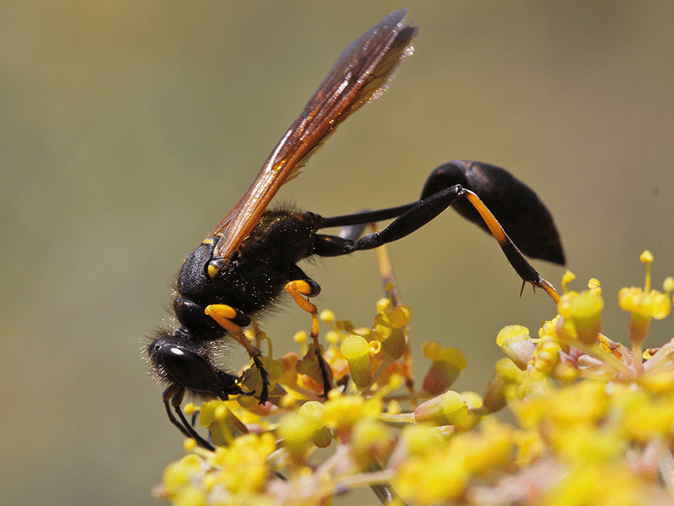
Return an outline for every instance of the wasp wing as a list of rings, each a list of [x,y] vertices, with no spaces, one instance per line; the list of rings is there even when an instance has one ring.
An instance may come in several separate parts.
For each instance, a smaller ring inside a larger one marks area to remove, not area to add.
[[[299,174],[299,170],[312,154],[316,152],[340,123],[368,101],[376,98],[384,92],[387,84],[402,59],[412,51],[411,43],[419,27],[404,26],[403,22],[407,11],[403,9],[395,12],[386,17],[346,49],[299,116],[285,134],[265,163],[251,186],[233,209],[213,231],[210,236],[221,235],[214,249],[214,257],[227,261],[253,229],[280,187],[285,183]]]

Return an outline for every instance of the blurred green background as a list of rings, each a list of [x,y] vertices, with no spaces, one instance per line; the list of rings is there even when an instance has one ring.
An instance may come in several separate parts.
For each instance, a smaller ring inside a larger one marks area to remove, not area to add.
[[[655,255],[654,286],[674,272],[674,155],[674,2],[478,2],[372,1],[368,2],[82,1],[3,2],[0,6],[0,317],[0,460],[0,503],[4,505],[69,504],[106,505],[154,503],[150,493],[165,464],[183,454],[181,435],[167,422],[160,397],[162,389],[151,381],[138,351],[168,314],[171,287],[182,260],[232,207],[344,48],[390,11],[408,5],[408,19],[421,26],[414,56],[406,60],[387,93],[349,120],[305,169],[305,174],[282,189],[279,199],[326,216],[400,204],[416,199],[429,172],[440,163],[460,157],[502,165],[535,188],[557,218],[578,290],[593,276],[602,280],[606,301],[604,333],[624,342],[628,317],[615,306],[621,286],[642,285],[645,270],[637,257],[647,247]],[[492,238],[449,212],[389,250],[405,302],[413,307],[411,332],[419,376],[426,366],[419,347],[427,338],[463,348],[469,363],[456,388],[483,391],[501,354],[494,337],[503,324],[521,323],[534,330],[556,310],[544,293],[519,295],[520,283]],[[370,325],[381,290],[374,255],[368,252],[303,266],[324,288],[316,303],[359,325]],[[295,348],[289,341],[295,331],[308,328],[309,318],[290,303],[264,321],[278,355]],[[652,325],[650,346],[672,338],[672,319]],[[564,269],[538,262],[541,274],[558,286]],[[238,368],[246,359],[237,352],[231,360]]]

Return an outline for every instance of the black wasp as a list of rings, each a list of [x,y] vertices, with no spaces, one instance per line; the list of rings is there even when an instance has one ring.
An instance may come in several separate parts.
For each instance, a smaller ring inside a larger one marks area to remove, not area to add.
[[[255,395],[261,404],[268,400],[269,382],[258,352],[241,332],[260,311],[269,306],[286,290],[300,306],[312,315],[312,336],[326,392],[331,388],[330,376],[319,351],[317,309],[307,298],[318,295],[321,287],[297,266],[299,261],[312,256],[337,256],[374,248],[406,236],[427,223],[451,205],[461,214],[493,234],[510,262],[522,279],[551,293],[553,289],[524,258],[522,254],[564,265],[564,254],[551,214],[532,190],[503,169],[488,164],[458,160],[442,165],[431,173],[418,201],[398,207],[327,218],[312,213],[284,210],[268,211],[267,207],[281,186],[297,175],[300,168],[341,122],[367,102],[379,96],[403,58],[412,52],[412,42],[419,28],[404,24],[406,9],[388,15],[346,49],[303,110],[266,161],[252,185],[231,211],[195,251],[186,258],[179,275],[173,308],[180,327],[163,331],[146,349],[156,376],[168,385],[162,396],[170,420],[188,437],[194,437],[202,446],[211,447],[187,421],[180,407],[186,391],[198,397],[227,399],[240,394]],[[262,377],[260,392],[243,392],[238,377],[218,368],[212,359],[215,342],[226,337],[233,338],[246,348]],[[360,237],[346,238],[318,233],[322,229],[394,219],[384,230]],[[171,405],[180,419],[172,414]]]

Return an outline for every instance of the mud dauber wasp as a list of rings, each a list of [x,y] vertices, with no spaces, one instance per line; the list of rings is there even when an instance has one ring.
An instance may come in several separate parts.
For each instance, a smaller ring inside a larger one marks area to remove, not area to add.
[[[406,10],[399,10],[387,16],[347,48],[265,163],[249,190],[195,251],[186,258],[179,274],[173,309],[180,325],[178,329],[162,330],[147,350],[155,375],[168,385],[162,395],[169,419],[185,436],[194,438],[204,447],[213,447],[198,435],[181,410],[181,404],[186,391],[198,397],[227,399],[234,395],[256,395],[262,405],[269,397],[269,381],[258,351],[249,343],[242,331],[260,311],[273,304],[283,291],[288,291],[300,307],[312,315],[312,338],[326,393],[332,387],[327,367],[319,352],[317,308],[307,299],[319,294],[321,287],[296,265],[299,261],[314,255],[324,257],[344,255],[354,251],[371,249],[406,236],[430,221],[451,205],[463,216],[492,233],[521,279],[552,294],[554,290],[527,261],[522,254],[564,265],[564,253],[551,214],[532,190],[503,169],[488,164],[458,160],[438,167],[430,174],[419,200],[410,204],[381,210],[324,218],[313,213],[266,209],[282,185],[297,175],[300,168],[342,121],[367,102],[379,96],[403,58],[410,53],[418,28],[404,24]],[[214,343],[229,335],[245,347],[263,378],[260,392],[244,392],[237,376],[219,369],[212,361]],[[318,233],[321,229],[363,224],[396,218],[385,229],[360,237],[346,238]]]

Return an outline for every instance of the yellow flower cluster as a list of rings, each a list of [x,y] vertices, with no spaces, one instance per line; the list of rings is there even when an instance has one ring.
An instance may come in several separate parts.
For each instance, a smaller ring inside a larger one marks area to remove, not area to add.
[[[275,439],[271,433],[265,433],[260,435],[248,434],[233,441],[231,445],[217,448],[215,452],[208,452],[197,450],[165,468],[163,479],[163,487],[159,494],[168,498],[177,506],[197,506],[209,504],[252,505],[273,504],[265,493],[264,494],[269,472],[266,462],[269,456],[276,448]]]
[[[599,282],[593,279],[581,293],[566,290],[574,275],[565,274],[556,316],[543,324],[534,338],[524,326],[506,326],[495,339],[507,357],[499,360],[484,396],[449,389],[467,362],[459,350],[425,342],[424,353],[431,363],[419,390],[415,389],[406,331],[411,315],[409,308],[380,300],[372,327],[358,328],[326,311],[320,317],[331,326],[324,340],[330,345],[323,355],[335,387],[325,399],[315,353],[302,334],[296,337],[302,352],[266,361],[273,380],[271,401],[261,407],[242,396],[241,401],[209,401],[200,407],[199,423],[209,430],[216,450],[211,452],[187,443],[188,455],[167,467],[156,495],[178,505],[325,505],[334,497],[359,487],[370,487],[383,503],[431,505],[450,503],[504,505],[671,505],[674,475],[674,340],[658,349],[641,350],[651,320],[664,318],[670,313],[674,279],[666,278],[663,293],[650,288],[651,255],[646,252],[641,259],[647,264],[646,287],[621,289],[618,305],[630,313],[631,350],[601,334],[604,302]],[[516,423],[501,421],[495,413],[508,406]]]

